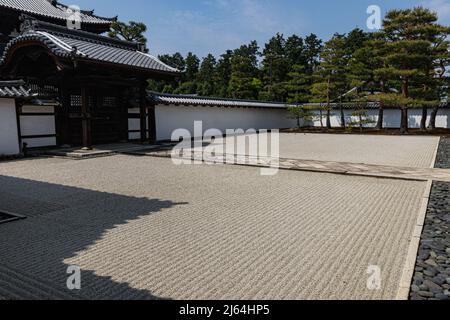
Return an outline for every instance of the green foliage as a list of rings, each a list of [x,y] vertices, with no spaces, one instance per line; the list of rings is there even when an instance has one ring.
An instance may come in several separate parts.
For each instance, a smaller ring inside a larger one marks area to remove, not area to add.
[[[345,35],[335,34],[332,39],[326,42],[320,57],[320,63],[314,74],[314,83],[311,90],[313,97],[313,101],[318,102],[324,102],[328,104],[343,95],[348,88],[347,83],[347,65],[348,59]]]
[[[288,73],[288,80],[285,85],[288,96],[288,103],[306,103],[310,101],[311,97],[311,82],[312,76],[307,72],[307,68],[303,65],[295,65],[291,67],[291,72]]]
[[[300,127],[301,125],[301,120],[308,122],[313,120],[315,115],[309,110],[301,106],[290,106],[289,108],[288,106],[289,118],[297,120],[297,126]]]
[[[186,64],[184,76],[185,77],[185,81],[196,81],[199,71],[200,64],[200,60],[196,55],[191,52],[189,52],[185,60],[185,64]]]
[[[348,124],[348,128],[349,126],[350,130],[354,127],[357,126],[359,127],[361,132],[363,131],[364,127],[364,126],[375,123],[375,121],[369,117],[368,112],[368,110],[364,109],[360,108],[362,109],[357,109],[353,111],[352,116],[357,118],[357,121],[350,121]]]
[[[173,93],[178,94],[191,94],[191,92],[196,92],[197,90],[197,82],[193,81],[189,81],[191,82],[186,82],[182,83],[179,87],[175,89]]]
[[[143,23],[132,21],[128,23],[121,22],[113,22],[111,26],[111,30],[108,32],[108,36],[112,38],[123,40],[140,43],[146,46],[147,40],[144,34],[147,30],[147,26]]]
[[[178,53],[176,53],[172,55],[165,54],[167,55],[160,55],[159,58],[162,62],[168,65],[181,71],[184,71],[186,67],[186,62],[184,58],[181,54],[182,53],[177,52]]]
[[[290,110],[291,115],[297,119],[308,118],[319,119],[323,127],[325,118],[327,128],[331,127],[330,120],[332,109],[331,104],[352,101],[380,101],[381,111],[385,107],[416,108],[436,108],[440,101],[447,100],[449,87],[447,70],[450,62],[449,39],[450,28],[438,24],[436,14],[427,9],[419,7],[411,9],[393,10],[386,14],[382,30],[374,33],[367,33],[357,28],[346,34],[336,34],[328,41],[324,43],[314,34],[303,37],[293,35],[286,37],[279,32],[260,48],[255,40],[234,50],[228,50],[216,59],[211,53],[202,59],[191,53],[184,57],[180,53],[159,56],[162,62],[185,72],[177,80],[149,81],[149,89],[159,91],[231,98],[268,100],[294,104],[320,103],[320,107],[314,106],[320,113],[311,114],[307,107],[296,110]],[[350,127],[367,124],[366,110],[360,109],[354,116],[360,120],[355,123],[349,123]],[[407,125],[406,112],[402,112],[402,131]]]
[[[227,98],[255,99],[285,102],[297,100],[301,102],[308,102],[310,95],[310,89],[313,80],[312,73],[317,67],[322,46],[322,41],[312,34],[304,38],[294,35],[286,38],[281,34],[277,34],[266,43],[261,53],[255,40],[234,50],[228,50],[216,60],[214,56],[210,54],[201,60],[191,52],[184,58],[180,53],[160,55],[159,59],[168,65],[184,72],[182,76],[175,80],[149,81],[149,89],[156,91],[163,91],[166,86],[171,87],[175,93],[194,94]]]
[[[228,90],[228,96],[233,98],[242,99],[257,99],[261,88],[260,81],[256,81],[259,73],[258,66],[258,46],[255,40],[248,45],[244,45],[234,51],[231,60],[231,75]]]

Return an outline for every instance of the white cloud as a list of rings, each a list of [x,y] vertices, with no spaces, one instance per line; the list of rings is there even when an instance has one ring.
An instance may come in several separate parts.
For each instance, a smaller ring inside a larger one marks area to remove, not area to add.
[[[160,41],[165,43],[165,51],[173,52],[178,48],[190,48],[202,57],[210,52],[216,55],[220,55],[228,49],[233,49],[252,40],[257,40],[261,46],[272,36],[279,32],[289,35],[293,33],[302,34],[302,20],[299,13],[287,11],[275,1],[265,0],[202,0],[202,8],[186,10],[177,10],[171,13],[170,18],[166,16],[158,22],[164,33],[164,38]],[[154,38],[159,44],[158,37],[159,33],[155,32]],[[161,48],[154,46],[154,50],[159,53]]]
[[[446,0],[427,0],[422,3],[423,7],[424,6],[431,9],[431,10],[436,11],[439,15],[440,20],[446,20],[450,19],[450,1]]]

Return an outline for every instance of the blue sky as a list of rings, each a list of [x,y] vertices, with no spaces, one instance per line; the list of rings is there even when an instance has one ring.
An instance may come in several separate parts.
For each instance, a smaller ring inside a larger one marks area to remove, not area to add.
[[[450,24],[450,0],[127,0],[63,0],[64,4],[77,4],[83,9],[95,9],[96,15],[111,16],[119,15],[119,19],[123,21],[135,20],[145,22],[149,29],[147,36],[151,53],[155,54],[180,52],[184,54],[191,51],[202,57],[209,53],[219,56],[227,49],[233,49],[252,40],[257,40],[261,47],[276,31],[289,35],[295,33],[301,36],[313,33],[324,39],[328,39],[336,32],[347,32],[356,26],[366,30],[367,10],[368,5],[379,5],[383,12],[393,8],[402,8],[420,5],[430,8],[440,13],[441,23]]]

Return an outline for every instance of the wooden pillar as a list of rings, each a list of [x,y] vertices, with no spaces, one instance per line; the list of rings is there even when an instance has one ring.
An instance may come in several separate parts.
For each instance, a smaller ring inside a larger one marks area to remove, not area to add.
[[[21,125],[20,116],[22,109],[22,102],[19,102],[18,99],[15,99],[16,120],[17,124],[17,131],[19,148],[19,152],[21,153],[23,152],[22,137]]]
[[[140,88],[140,97],[139,101],[140,109],[140,137],[141,143],[145,143],[147,140],[147,118],[146,91],[146,87],[143,83]]]
[[[84,86],[81,90],[82,104],[81,108],[82,118],[82,139],[83,149],[87,149],[87,150],[91,149],[92,145],[91,133],[91,125],[90,112],[89,99],[88,95],[87,90]]]
[[[63,80],[59,90],[60,98],[60,105],[56,107],[54,111],[55,113],[56,124],[57,142],[58,145],[71,145],[70,120],[70,116],[71,102],[70,93],[65,81]]]

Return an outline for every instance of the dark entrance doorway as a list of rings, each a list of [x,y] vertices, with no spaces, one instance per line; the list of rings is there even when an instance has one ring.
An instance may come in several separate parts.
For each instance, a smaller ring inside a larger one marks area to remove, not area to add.
[[[90,139],[90,144],[103,144],[128,141],[128,128],[127,107],[120,94],[121,92],[120,88],[107,90],[99,88],[86,88],[86,111],[83,107],[83,98],[81,89],[72,89],[67,97],[67,101],[63,106],[59,117],[61,122],[60,133],[61,140],[59,145],[82,146],[83,144],[83,121],[88,122],[88,128],[84,130],[88,130]]]

